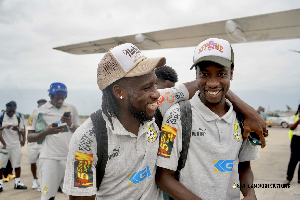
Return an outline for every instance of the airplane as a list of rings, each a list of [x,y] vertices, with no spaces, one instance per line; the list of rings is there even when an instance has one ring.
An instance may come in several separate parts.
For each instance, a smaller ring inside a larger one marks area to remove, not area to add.
[[[296,115],[294,114],[298,111],[297,110],[293,110],[290,106],[286,105],[287,109],[288,110],[280,110],[270,111],[268,107],[268,111],[267,109],[266,113],[283,113],[287,116],[289,117],[293,115]]]
[[[290,106],[286,105],[287,106],[287,110],[283,112],[285,112],[288,116],[296,115],[294,114],[298,111],[297,110],[293,110]]]
[[[196,46],[202,41],[208,38],[214,37],[224,39],[232,43],[258,42],[261,41],[280,40],[300,38],[300,9],[299,9],[285,11],[253,16],[226,20],[196,25],[170,29],[125,36],[115,37],[63,46],[53,48],[54,49],[73,54],[85,54],[104,53],[116,46],[125,43],[131,43],[137,46],[141,50],[146,50],[172,48]]]
[[[297,53],[300,53],[300,51],[294,50],[289,50]]]

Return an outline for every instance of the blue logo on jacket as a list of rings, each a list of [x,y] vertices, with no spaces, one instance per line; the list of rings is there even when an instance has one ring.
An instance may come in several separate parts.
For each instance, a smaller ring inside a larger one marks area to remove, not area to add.
[[[215,160],[213,161],[214,165],[214,172],[219,174],[220,173],[224,174],[228,173],[231,173],[232,172],[233,164],[234,160]]]
[[[140,183],[142,181],[148,177],[149,178],[151,177],[151,173],[149,167],[150,166],[145,166],[147,167],[142,170],[129,175],[129,182],[128,180],[129,185],[132,185]]]

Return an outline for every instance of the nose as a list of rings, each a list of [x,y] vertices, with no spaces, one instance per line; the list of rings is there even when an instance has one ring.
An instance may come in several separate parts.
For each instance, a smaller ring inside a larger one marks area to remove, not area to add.
[[[155,87],[151,93],[151,98],[154,99],[158,99],[160,97],[160,93],[158,91],[156,85]]]
[[[211,77],[206,83],[207,86],[211,88],[214,88],[218,86],[220,82],[218,80],[216,77]]]
[[[59,99],[58,102],[58,104],[62,104],[63,103],[63,99]]]

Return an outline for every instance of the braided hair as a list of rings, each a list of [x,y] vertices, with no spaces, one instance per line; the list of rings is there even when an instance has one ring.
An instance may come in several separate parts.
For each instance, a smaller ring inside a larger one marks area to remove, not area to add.
[[[126,86],[126,79],[131,79],[125,77],[118,80],[107,87],[101,92],[103,92],[102,99],[102,110],[103,112],[107,117],[111,124],[112,128],[113,129],[114,129],[112,121],[112,117],[116,117],[116,118],[121,116],[118,109],[117,102],[114,97],[113,91],[112,87],[116,84],[124,86],[122,87]]]

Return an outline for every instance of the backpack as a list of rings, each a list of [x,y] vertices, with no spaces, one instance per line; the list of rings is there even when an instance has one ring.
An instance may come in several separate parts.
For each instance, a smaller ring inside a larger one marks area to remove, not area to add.
[[[92,114],[91,117],[92,122],[95,129],[95,134],[97,145],[97,157],[98,159],[96,167],[96,185],[98,191],[100,186],[100,185],[104,176],[106,164],[108,159],[108,139],[107,132],[106,123],[102,115],[102,111],[100,108],[99,110]]]
[[[4,112],[0,117],[0,127],[2,127],[2,123],[4,118],[4,116],[6,112]],[[19,112],[18,116],[16,113],[16,115],[18,122],[18,126],[20,123],[21,114]]]
[[[92,114],[91,117],[92,122],[95,129],[95,133],[97,144],[97,155],[98,159],[96,167],[96,185],[98,191],[100,186],[100,185],[104,176],[106,164],[108,159],[108,138],[107,134],[106,123],[102,115],[102,110],[100,109]],[[180,153],[180,157],[178,163],[178,167],[176,173],[177,180],[179,180],[179,171],[184,167],[187,156],[189,145],[190,135],[191,131],[192,119],[192,115],[190,102],[188,100],[179,102],[181,115],[181,120],[183,127],[183,143],[182,152]],[[162,125],[162,116],[160,112],[155,118],[158,125]],[[160,126],[157,127],[161,128]]]
[[[97,155],[98,159],[96,167],[96,185],[98,191],[100,186],[100,185],[104,176],[106,164],[108,159],[108,139],[107,132],[106,123],[102,115],[102,110],[100,109],[92,114],[91,117],[92,122],[95,129],[95,135],[97,143]],[[192,124],[192,114],[191,105],[189,100],[185,100],[178,103],[180,107],[180,116],[182,127],[182,151],[180,152],[180,156],[178,161],[178,165],[177,169],[175,173],[175,179],[179,182],[180,174],[180,170],[184,168],[186,162],[189,146],[191,134]],[[237,119],[241,128],[241,132],[243,133],[243,126],[244,118],[241,113],[236,111]],[[162,126],[162,116],[160,112],[160,116],[155,116],[156,122]],[[173,199],[168,196],[170,200]]]
[[[180,153],[180,157],[178,161],[178,166],[176,171],[174,175],[176,180],[179,181],[180,175],[180,171],[183,167],[184,168],[187,157],[189,146],[191,134],[192,124],[192,113],[191,106],[189,100],[184,100],[186,101],[179,102],[180,108],[181,119],[182,129],[182,150]],[[236,117],[238,121],[239,125],[241,129],[241,133],[242,135],[244,130],[243,125],[244,121],[244,117],[240,112],[236,111]],[[164,200],[174,200],[172,197],[165,193],[163,193],[163,196]]]

